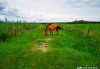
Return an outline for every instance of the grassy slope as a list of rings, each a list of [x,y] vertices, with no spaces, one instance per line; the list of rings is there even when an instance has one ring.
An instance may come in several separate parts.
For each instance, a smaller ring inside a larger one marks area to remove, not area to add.
[[[17,37],[16,38],[12,38],[9,42],[3,43],[0,44],[0,69],[76,69],[76,67],[81,66],[96,66],[100,67],[100,61],[99,57],[100,47],[97,48],[96,46],[99,46],[100,44],[99,42],[95,43],[91,42],[93,41],[82,36],[77,35],[77,34],[72,31],[66,31],[66,29],[59,32],[60,33],[59,35],[47,36],[45,38],[44,33],[44,26],[41,25],[37,28],[30,30],[26,31],[26,32],[21,34]],[[68,27],[71,25],[65,25]],[[48,45],[47,46],[47,47],[44,46]]]

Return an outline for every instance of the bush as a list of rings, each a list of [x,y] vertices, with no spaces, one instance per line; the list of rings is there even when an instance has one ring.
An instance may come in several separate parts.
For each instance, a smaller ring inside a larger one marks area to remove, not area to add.
[[[3,32],[5,33],[1,33],[0,36],[0,41],[5,41],[10,37],[6,34],[8,33]]]

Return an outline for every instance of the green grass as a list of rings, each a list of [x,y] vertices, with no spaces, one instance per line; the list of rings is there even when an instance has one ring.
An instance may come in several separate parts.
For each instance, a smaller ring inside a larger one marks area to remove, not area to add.
[[[54,34],[53,36],[47,35],[49,36],[44,36],[45,24],[41,24],[36,27],[38,28],[34,28],[30,30],[27,30],[23,33],[21,33],[17,36],[13,38],[9,39],[9,41],[5,42],[1,42],[0,45],[0,69],[78,69],[76,68],[81,66],[86,67],[98,67],[98,69],[99,69],[100,65],[100,54],[99,56],[100,50],[100,25],[98,24],[60,24],[63,28],[63,29],[59,31],[59,35],[56,35],[56,33],[54,30]],[[90,27],[91,27],[90,34],[90,38],[87,38],[86,36],[87,28]],[[46,47],[44,46],[47,45]]]

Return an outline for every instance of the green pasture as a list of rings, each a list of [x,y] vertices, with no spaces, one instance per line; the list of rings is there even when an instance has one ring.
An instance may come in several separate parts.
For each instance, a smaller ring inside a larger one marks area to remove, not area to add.
[[[47,24],[36,24],[38,25],[33,24],[31,24],[36,26],[31,29],[27,30],[26,30],[22,33],[21,33],[16,36],[10,38],[6,41],[1,41],[0,44],[0,69],[77,69],[77,67],[98,67],[98,69],[100,68],[100,24],[59,24],[63,29],[59,31],[59,33],[60,34],[56,35],[56,31],[53,31],[54,35],[50,35],[48,32],[48,36],[45,36],[44,34],[45,26],[46,28]],[[88,31],[89,29],[89,33]]]

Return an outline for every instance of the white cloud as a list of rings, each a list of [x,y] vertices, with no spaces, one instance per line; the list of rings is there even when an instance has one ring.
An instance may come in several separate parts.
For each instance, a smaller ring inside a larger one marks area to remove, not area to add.
[[[66,0],[65,4],[73,7],[99,7],[100,9],[100,0],[96,1],[98,0]]]
[[[31,21],[48,21],[46,22],[55,21],[72,21],[77,19],[75,18],[79,19],[90,20],[94,21],[92,20],[100,21],[99,19],[100,17],[100,13],[99,15],[100,9],[100,0],[96,1],[98,0],[1,0],[0,3],[0,15],[2,15],[2,17],[6,16],[10,18],[15,18]]]

